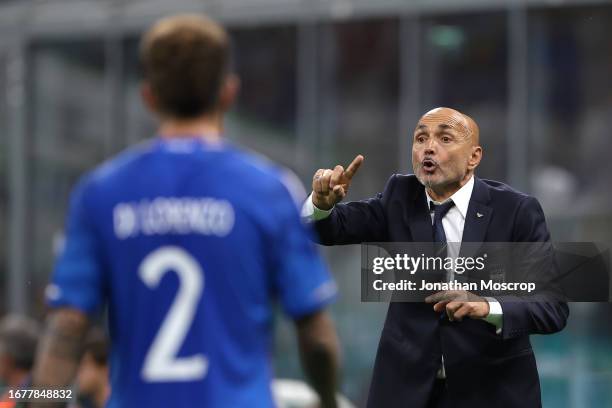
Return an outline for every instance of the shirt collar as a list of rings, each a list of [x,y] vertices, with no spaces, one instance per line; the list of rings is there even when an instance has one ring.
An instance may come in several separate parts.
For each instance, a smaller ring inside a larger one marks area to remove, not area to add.
[[[474,176],[472,175],[469,181],[457,191],[448,199],[444,201],[453,200],[456,207],[465,219],[466,216],[474,185]],[[431,198],[425,189],[426,196],[427,200],[427,208],[430,208],[430,203],[432,202],[435,204],[443,204],[436,201]]]

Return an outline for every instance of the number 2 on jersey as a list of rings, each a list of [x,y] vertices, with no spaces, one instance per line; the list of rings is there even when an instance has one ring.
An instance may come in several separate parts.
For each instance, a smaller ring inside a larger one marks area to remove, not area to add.
[[[138,272],[141,279],[151,289],[155,289],[165,274],[172,270],[177,273],[179,280],[179,288],[176,296],[146,356],[142,370],[143,379],[148,382],[177,381],[195,381],[203,379],[206,375],[208,367],[208,359],[202,354],[198,354],[188,357],[177,357],[178,352],[192,324],[204,286],[204,277],[202,269],[196,259],[182,248],[171,246],[166,246],[158,249],[149,254],[143,261]]]

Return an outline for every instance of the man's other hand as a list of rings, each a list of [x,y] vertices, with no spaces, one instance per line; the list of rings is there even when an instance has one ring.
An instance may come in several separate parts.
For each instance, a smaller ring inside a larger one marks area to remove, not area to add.
[[[488,316],[490,309],[488,301],[484,298],[468,291],[456,290],[450,290],[448,291],[441,291],[429,296],[425,300],[426,303],[434,304],[433,309],[437,312],[442,312],[445,310],[450,321],[461,321],[464,317],[475,318],[484,318]]]
[[[324,210],[328,210],[332,208],[345,197],[348,191],[352,178],[360,167],[364,159],[363,155],[357,155],[353,161],[349,165],[345,170],[343,166],[338,165],[333,169],[318,169],[313,176],[312,188],[313,192],[312,196],[313,204],[318,208]]]

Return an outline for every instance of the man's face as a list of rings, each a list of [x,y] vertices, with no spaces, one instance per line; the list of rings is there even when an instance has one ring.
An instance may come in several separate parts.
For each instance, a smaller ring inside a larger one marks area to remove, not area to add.
[[[425,114],[419,121],[414,133],[412,154],[413,170],[419,181],[426,187],[437,190],[456,185],[461,185],[469,170],[475,168],[473,153],[476,144],[472,130],[466,118],[459,112],[446,108],[437,108]],[[475,164],[479,162],[479,157]]]

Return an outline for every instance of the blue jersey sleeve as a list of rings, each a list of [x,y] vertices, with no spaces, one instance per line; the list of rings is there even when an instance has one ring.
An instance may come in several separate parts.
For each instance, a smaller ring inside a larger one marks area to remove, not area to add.
[[[96,313],[103,301],[103,283],[102,274],[103,270],[100,252],[100,243],[93,226],[94,215],[88,212],[85,204],[87,197],[86,182],[81,182],[72,193],[67,221],[65,242],[56,263],[51,282],[47,288],[46,295],[48,304],[53,307],[72,307],[89,314]]]
[[[282,304],[286,313],[293,318],[298,318],[320,310],[335,299],[337,295],[337,287],[316,247],[311,239],[311,230],[303,224],[299,216],[298,209],[287,190],[283,190],[276,204],[276,211],[270,215],[278,220],[277,236],[274,237],[272,245],[276,267],[274,272],[275,282]]]

